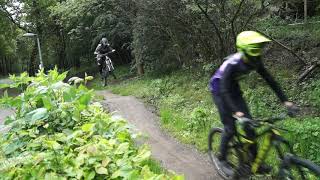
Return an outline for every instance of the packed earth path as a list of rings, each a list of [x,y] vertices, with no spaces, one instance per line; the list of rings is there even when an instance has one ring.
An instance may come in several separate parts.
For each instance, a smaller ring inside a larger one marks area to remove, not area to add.
[[[198,152],[192,147],[180,143],[162,131],[159,125],[159,118],[140,101],[134,97],[130,96],[121,96],[113,94],[108,91],[98,91],[97,94],[104,96],[102,103],[104,105],[112,112],[126,119],[139,131],[147,135],[146,142],[151,148],[153,158],[160,162],[163,167],[169,170],[172,170],[178,174],[183,174],[187,180],[215,180],[221,179],[213,167],[209,162],[209,158],[204,154]]]

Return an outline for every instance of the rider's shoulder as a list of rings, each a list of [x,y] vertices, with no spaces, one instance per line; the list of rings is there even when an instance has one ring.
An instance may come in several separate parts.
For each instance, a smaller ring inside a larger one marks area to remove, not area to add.
[[[236,53],[232,54],[228,56],[225,58],[224,57],[224,61],[222,65],[224,66],[231,65],[235,65],[239,63],[240,63],[242,57],[242,53]]]
[[[228,56],[224,58],[224,61],[231,60],[241,60],[241,59],[243,55],[244,54],[237,52],[239,53],[235,53]]]

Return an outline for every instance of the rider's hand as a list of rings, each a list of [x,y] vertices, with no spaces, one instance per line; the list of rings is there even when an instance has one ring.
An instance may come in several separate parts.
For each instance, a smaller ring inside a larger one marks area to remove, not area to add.
[[[243,118],[245,114],[243,112],[237,111],[237,113],[236,111],[234,115],[241,118],[242,116]]]
[[[103,57],[103,55],[102,54],[98,54],[97,57],[99,59]]]
[[[298,113],[299,109],[294,103],[287,101],[285,102],[284,103],[284,104],[288,111],[288,115],[291,117],[297,116],[295,115]]]

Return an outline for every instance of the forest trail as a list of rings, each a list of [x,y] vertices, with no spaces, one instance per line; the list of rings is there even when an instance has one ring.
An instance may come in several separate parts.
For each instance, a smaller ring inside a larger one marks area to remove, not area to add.
[[[204,180],[221,179],[213,167],[209,162],[209,158],[206,156],[198,152],[193,148],[182,144],[170,137],[160,129],[159,122],[159,118],[147,108],[144,104],[134,97],[130,96],[121,96],[113,94],[107,91],[98,91],[97,93],[104,96],[102,103],[104,105],[112,112],[128,120],[130,124],[134,125],[137,130],[148,136],[146,139],[146,143],[150,145],[153,158],[161,162],[162,166],[167,169],[175,171],[178,174],[184,174],[187,180]]]

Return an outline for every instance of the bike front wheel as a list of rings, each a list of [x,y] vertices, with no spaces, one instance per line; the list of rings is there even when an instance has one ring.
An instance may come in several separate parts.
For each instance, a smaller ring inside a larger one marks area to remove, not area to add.
[[[208,153],[210,157],[212,163],[215,167],[220,176],[225,179],[234,179],[236,171],[236,170],[239,166],[240,161],[239,160],[239,154],[234,147],[230,146],[229,146],[228,150],[227,159],[230,166],[234,172],[232,175],[227,175],[223,170],[221,166],[221,164],[218,158],[221,141],[223,130],[224,129],[218,128],[212,128],[209,133],[208,138]]]
[[[279,179],[294,180],[320,180],[320,167],[312,162],[308,160],[291,155],[286,155],[279,171]]]

